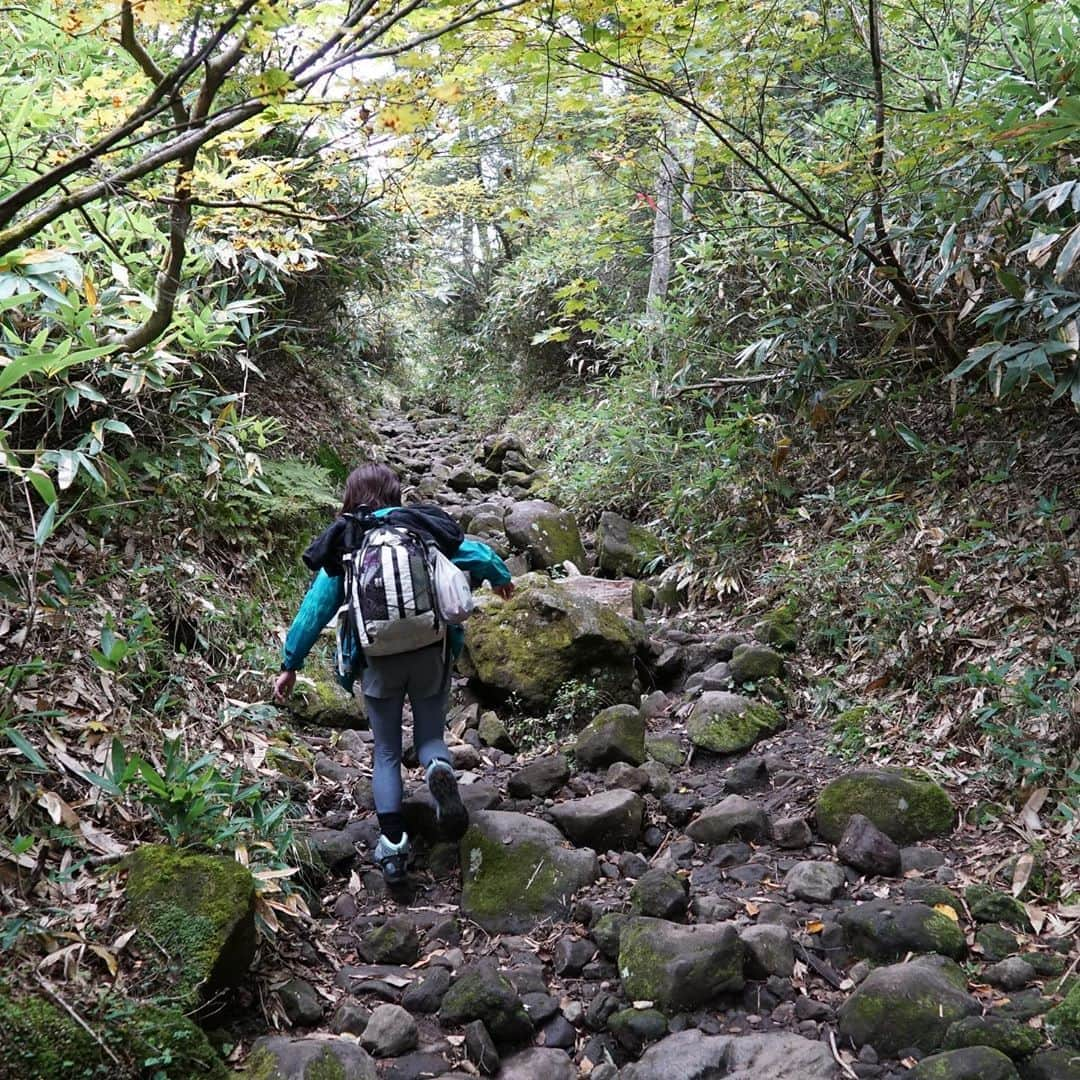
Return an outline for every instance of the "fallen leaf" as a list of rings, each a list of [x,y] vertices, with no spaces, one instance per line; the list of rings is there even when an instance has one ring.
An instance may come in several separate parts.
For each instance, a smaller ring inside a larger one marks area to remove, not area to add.
[[[946,916],[956,923],[959,923],[959,917],[953,906],[942,903],[933,905],[934,910]]]
[[[813,934],[821,933],[824,929],[825,925],[822,921],[816,920],[811,920],[806,923],[806,932]]]
[[[1018,897],[1023,893],[1027,886],[1035,865],[1034,856],[1029,852],[1024,852],[1016,861],[1014,869],[1011,890],[1013,896]]]

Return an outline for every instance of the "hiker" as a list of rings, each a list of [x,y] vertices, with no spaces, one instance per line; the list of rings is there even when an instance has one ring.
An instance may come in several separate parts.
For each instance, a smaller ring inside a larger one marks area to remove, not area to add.
[[[274,699],[285,700],[293,690],[297,673],[324,627],[340,610],[337,679],[350,693],[359,679],[374,740],[373,793],[381,834],[373,858],[391,887],[406,881],[410,850],[402,810],[402,716],[406,695],[411,702],[415,745],[436,809],[440,830],[449,839],[460,839],[469,823],[461,797],[444,737],[452,663],[465,642],[461,625],[440,623],[437,609],[402,620],[407,604],[423,608],[413,595],[426,596],[439,588],[424,580],[424,543],[431,544],[469,579],[463,586],[469,608],[468,583],[477,588],[486,580],[503,600],[513,596],[512,578],[503,560],[484,543],[465,539],[460,526],[442,509],[430,505],[402,507],[399,477],[388,466],[371,462],[354,470],[347,479],[341,514],[304,552],[303,561],[316,575],[286,636],[281,671],[274,683]],[[364,592],[360,617],[355,617],[358,578],[375,582],[376,596]],[[346,604],[346,582],[354,592]]]

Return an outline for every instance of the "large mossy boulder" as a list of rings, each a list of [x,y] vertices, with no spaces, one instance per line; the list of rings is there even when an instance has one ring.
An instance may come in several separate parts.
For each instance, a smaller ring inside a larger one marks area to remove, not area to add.
[[[156,1075],[164,1080],[187,1080],[194,1076],[225,1080],[231,1074],[209,1043],[205,1034],[181,1012],[113,1000],[107,1017],[86,1013],[83,1018],[98,1036],[97,1040],[70,1016],[44,997],[20,994],[0,984],[0,1077],[31,1080],[84,1080],[91,1077],[141,1076],[145,1061],[157,1058]]]
[[[615,701],[634,701],[634,659],[641,640],[641,629],[609,608],[585,596],[577,595],[544,575],[530,574],[518,579],[516,595],[507,603],[484,593],[478,596],[478,613],[467,623],[466,648],[460,662],[461,669],[482,689],[505,698],[515,694],[527,709],[546,710],[560,687],[572,682],[588,684]]]
[[[873,970],[859,985],[839,1011],[839,1033],[853,1040],[856,1046],[871,1045],[879,1055],[890,1057],[907,1048],[916,1047],[925,1053],[933,1052],[942,1046],[950,1025],[964,1018],[982,1012],[978,1002],[965,991],[966,979],[960,968],[950,961],[935,955]]]
[[[578,526],[572,514],[542,500],[528,500],[512,504],[504,520],[504,531],[516,549],[525,553],[532,568],[539,570],[548,569],[569,561],[580,569],[585,569],[586,557]]]
[[[490,932],[525,933],[546,919],[560,920],[569,914],[573,893],[599,878],[599,866],[594,850],[568,848],[562,835],[553,825],[524,814],[495,811],[474,812],[469,828],[461,842],[462,889],[461,912]]]
[[[744,947],[733,924],[726,923],[683,926],[660,919],[632,915],[622,924],[619,940],[618,968],[624,991],[631,1000],[651,1000],[657,1008],[669,1014],[703,1007],[723,993],[741,990],[744,985]]]
[[[298,725],[307,727],[311,726],[344,730],[365,730],[370,726],[361,700],[348,693],[330,678],[308,670],[307,677],[297,686],[297,692],[289,700],[287,708],[291,720]]]
[[[243,980],[254,958],[256,942],[255,919],[255,887],[251,872],[231,858],[185,852],[168,846],[145,845],[136,850],[129,859],[126,891],[128,918],[135,928],[152,937],[175,965],[174,994],[187,1007]]]
[[[638,767],[646,761],[645,738],[645,722],[639,708],[628,704],[621,704],[604,709],[579,733],[574,747],[575,761],[584,768],[603,768],[621,761]]]
[[[661,553],[662,547],[658,537],[651,531],[613,512],[603,512],[600,518],[596,532],[596,547],[598,567],[603,574],[613,577],[636,577],[643,573],[647,565]]]
[[[733,754],[753,746],[757,741],[782,729],[786,722],[774,706],[755,701],[744,696],[723,691],[710,691],[703,694],[695,705],[687,724],[687,731],[691,741],[696,747],[718,754]]]
[[[355,1040],[329,1035],[319,1035],[300,1038],[273,1036],[259,1038],[254,1044],[244,1071],[241,1075],[248,1080],[376,1080],[377,1072],[374,1060]]]
[[[918,772],[871,768],[856,770],[831,782],[819,794],[816,804],[817,831],[829,842],[838,843],[852,815],[860,813],[898,844],[906,844],[951,832],[954,825],[955,810],[949,797],[941,787]]]
[[[729,662],[732,680],[738,685],[749,683],[757,683],[770,678],[779,678],[783,673],[783,659],[778,652],[768,646],[745,643],[736,647]]]

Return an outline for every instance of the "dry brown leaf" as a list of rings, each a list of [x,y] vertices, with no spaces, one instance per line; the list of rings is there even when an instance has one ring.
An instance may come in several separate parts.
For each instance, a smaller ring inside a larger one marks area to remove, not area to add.
[[[1011,890],[1013,896],[1018,897],[1023,893],[1027,886],[1035,866],[1034,856],[1028,851],[1019,856],[1014,867]]]

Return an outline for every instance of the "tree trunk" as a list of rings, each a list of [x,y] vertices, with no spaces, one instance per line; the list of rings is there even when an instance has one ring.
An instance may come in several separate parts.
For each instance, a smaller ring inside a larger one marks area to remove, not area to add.
[[[667,129],[661,131],[664,144],[657,176],[655,201],[656,206],[652,242],[652,261],[646,308],[646,312],[650,319],[656,319],[666,299],[670,281],[672,261],[673,204],[678,163],[674,154],[667,142]]]

